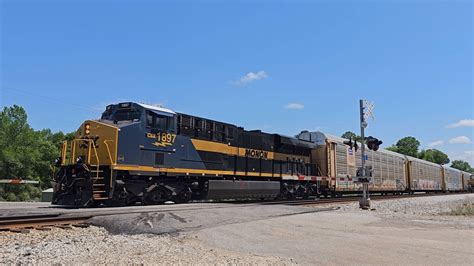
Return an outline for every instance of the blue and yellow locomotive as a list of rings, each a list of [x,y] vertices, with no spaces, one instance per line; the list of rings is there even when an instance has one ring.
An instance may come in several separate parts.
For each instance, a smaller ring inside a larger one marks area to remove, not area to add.
[[[61,155],[56,162],[57,169],[54,179],[53,204],[78,206],[78,207],[99,205],[120,206],[142,202],[146,204],[158,204],[166,201],[185,202],[193,199],[268,198],[282,197],[287,198],[317,196],[321,193],[328,193],[330,189],[327,182],[304,178],[318,173],[318,168],[312,160],[312,152],[316,146],[312,142],[275,134],[270,134],[259,131],[248,131],[234,125],[174,112],[165,108],[138,103],[127,102],[107,106],[100,120],[87,120],[81,125],[72,141],[63,143]]]

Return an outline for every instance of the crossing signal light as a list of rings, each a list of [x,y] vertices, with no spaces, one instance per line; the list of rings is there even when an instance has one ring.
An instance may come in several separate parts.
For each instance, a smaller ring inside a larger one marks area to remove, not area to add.
[[[365,138],[365,143],[366,141],[367,147],[371,150],[376,151],[380,148],[379,147],[383,142],[374,137],[370,136]]]
[[[346,145],[350,146],[351,149],[354,149],[355,152],[357,152],[358,146],[357,141],[356,143],[355,139],[353,143],[351,138],[348,138],[350,139],[343,142]]]

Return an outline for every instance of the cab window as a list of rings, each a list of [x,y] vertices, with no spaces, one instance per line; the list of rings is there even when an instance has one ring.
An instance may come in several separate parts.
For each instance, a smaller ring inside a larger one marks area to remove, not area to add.
[[[147,123],[147,127],[154,129],[165,130],[174,130],[174,117],[171,117],[157,114],[153,112],[147,110],[146,115]]]
[[[140,112],[137,110],[131,109],[127,109],[125,110],[119,110],[115,112],[115,113],[111,115],[110,120],[117,121],[130,121],[135,122],[140,120]],[[104,114],[103,117],[104,119]]]

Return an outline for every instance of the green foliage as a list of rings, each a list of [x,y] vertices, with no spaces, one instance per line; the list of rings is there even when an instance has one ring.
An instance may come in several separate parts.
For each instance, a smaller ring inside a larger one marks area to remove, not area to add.
[[[61,132],[54,133],[47,129],[36,131],[28,125],[26,112],[21,106],[14,105],[11,107],[5,107],[0,113],[0,178],[5,179],[21,178],[28,180],[35,180],[40,181],[40,186],[30,185],[4,185],[0,191],[0,200],[15,201],[21,201],[34,200],[39,198],[41,194],[41,190],[50,187],[50,183],[52,175],[52,163],[59,153],[61,143],[66,137],[72,137]]]
[[[397,152],[398,152],[398,147],[394,145],[390,146],[385,148],[385,149],[390,151]]]
[[[410,137],[405,137],[399,140],[393,148],[389,149],[389,150],[397,152],[406,155],[414,157],[418,157],[418,149],[420,145],[420,143],[416,138],[409,136]]]
[[[436,149],[429,149],[418,152],[419,147],[420,143],[416,138],[410,136],[402,138],[396,144],[386,148],[387,150],[418,158],[439,164],[446,164],[450,162],[448,155]]]
[[[472,168],[468,162],[461,160],[455,160],[453,161],[452,162],[451,167],[454,168],[464,171],[472,173],[474,173],[474,168]]]
[[[448,155],[436,149],[429,149],[427,150],[423,150],[419,153],[418,157],[421,159],[425,160],[439,164],[446,164],[450,162],[450,160],[448,157]]]
[[[359,142],[361,141],[361,137],[354,133],[355,132],[350,131],[346,131],[345,133],[341,135],[342,138],[355,140]]]

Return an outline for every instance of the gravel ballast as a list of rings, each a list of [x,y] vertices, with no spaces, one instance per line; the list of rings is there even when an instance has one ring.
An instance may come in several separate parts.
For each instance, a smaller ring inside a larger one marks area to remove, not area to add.
[[[199,240],[194,236],[153,235],[149,234],[135,235],[112,235],[102,228],[93,226],[88,228],[75,228],[68,230],[55,228],[50,231],[32,231],[26,234],[0,232],[0,242],[2,246],[0,253],[0,264],[36,264],[41,263],[52,264],[61,263],[65,264],[80,263],[102,264],[106,263],[114,264],[118,263],[129,264],[147,263],[152,264],[160,263],[165,264],[234,264],[238,263],[277,264],[286,261],[280,258],[271,256],[265,257],[253,254],[233,252],[212,248],[205,247],[199,244]]]
[[[379,214],[390,214],[396,216],[400,216],[400,214],[407,215],[429,216],[448,215],[460,205],[464,203],[474,203],[474,194],[454,194],[452,195],[447,195],[427,196],[415,198],[408,198],[384,200],[376,200],[371,202],[371,208]],[[339,205],[342,211],[351,211],[364,212],[364,210],[360,210],[357,202],[344,205]]]

